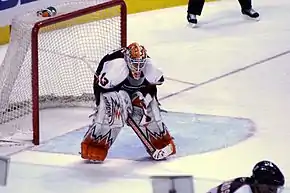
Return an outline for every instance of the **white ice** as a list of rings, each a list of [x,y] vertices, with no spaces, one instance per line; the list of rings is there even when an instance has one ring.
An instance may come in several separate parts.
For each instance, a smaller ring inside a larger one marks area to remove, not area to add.
[[[253,0],[254,7],[262,14],[259,22],[246,20],[241,16],[238,2],[226,0],[205,4],[203,15],[199,18],[200,26],[194,29],[187,27],[186,18],[186,6],[130,15],[128,19],[128,41],[138,41],[146,46],[151,56],[168,77],[198,84],[196,88],[177,94],[162,101],[163,107],[168,110],[207,114],[249,118],[256,123],[257,132],[254,136],[247,140],[231,147],[198,155],[189,156],[157,163],[137,162],[126,160],[107,160],[103,165],[82,164],[78,156],[37,152],[26,150],[11,155],[12,160],[9,177],[8,186],[0,189],[0,193],[37,192],[49,193],[54,192],[86,193],[99,192],[130,192],[147,193],[152,192],[147,176],[166,174],[188,174],[196,176],[195,187],[197,193],[204,192],[223,180],[239,176],[250,175],[252,166],[262,159],[268,159],[274,161],[284,173],[286,178],[286,187],[290,176],[290,159],[288,152],[290,141],[289,121],[290,105],[288,101],[290,96],[290,53],[290,26],[287,19],[290,15],[290,2],[286,0],[275,1],[269,0]],[[160,94],[164,96],[182,90],[173,82],[160,88]],[[64,129],[60,132],[56,126],[43,133],[45,140],[68,131]],[[75,130],[80,125],[87,124],[87,120],[84,118],[78,122],[69,122],[67,126],[76,125]],[[61,118],[63,114],[56,111],[52,114]],[[1,47],[0,55],[4,57],[5,47]],[[15,150],[5,148],[7,153]]]

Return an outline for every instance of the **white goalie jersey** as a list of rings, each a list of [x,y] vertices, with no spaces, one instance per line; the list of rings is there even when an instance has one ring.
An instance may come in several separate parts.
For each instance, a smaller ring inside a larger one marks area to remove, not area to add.
[[[164,81],[163,74],[160,70],[153,66],[151,57],[146,60],[145,70],[144,68],[141,78],[138,80],[133,79],[130,75],[130,71],[129,70],[126,62],[124,58],[123,50],[121,49],[105,56],[101,61],[96,72],[97,78],[99,79],[95,78],[95,84],[94,90],[96,91],[98,86],[100,90],[99,92],[105,92],[115,90],[124,90],[128,92],[128,94],[132,94],[137,91],[145,91],[147,87],[153,87],[162,84]],[[147,88],[148,93],[155,94],[150,92],[150,89]],[[95,94],[98,94],[98,92],[95,92]]]

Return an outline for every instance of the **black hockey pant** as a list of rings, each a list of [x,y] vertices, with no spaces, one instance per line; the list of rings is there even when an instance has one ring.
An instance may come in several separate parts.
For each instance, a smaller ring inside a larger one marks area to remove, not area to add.
[[[196,15],[201,15],[202,11],[205,1],[206,0],[189,0],[188,5],[188,11],[186,12]],[[251,0],[238,0],[240,4],[242,10],[245,9],[251,9],[252,7]]]

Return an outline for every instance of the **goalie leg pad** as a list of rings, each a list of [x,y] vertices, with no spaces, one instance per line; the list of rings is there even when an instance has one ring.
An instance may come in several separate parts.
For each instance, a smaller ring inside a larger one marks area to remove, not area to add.
[[[137,123],[144,134],[151,143],[156,149],[161,149],[169,145],[170,144],[172,149],[172,153],[169,155],[172,155],[176,153],[176,148],[173,139],[170,134],[165,124],[162,119],[158,102],[154,96],[153,98],[149,95],[143,96],[142,93],[137,93],[133,96],[132,100],[133,108],[132,116],[133,120]],[[147,151],[152,157],[152,152]]]
[[[131,101],[128,95],[124,90],[119,92],[109,92],[101,95],[99,105],[97,111],[94,115],[93,122],[89,127],[88,131],[87,131],[81,144],[81,157],[84,159],[99,161],[104,161],[107,155],[109,149],[114,142],[118,135],[126,120],[128,115],[128,111],[132,111]]]
[[[108,138],[107,140],[104,136],[103,140],[98,141],[92,137],[94,131],[90,127],[89,130],[85,136],[81,144],[81,157],[84,159],[96,161],[104,161],[107,156],[108,151],[110,147],[110,146],[108,143]]]
[[[104,161],[107,156],[108,151],[111,146],[114,142],[118,135],[121,129],[121,127],[117,127],[113,128],[110,127],[105,125],[101,125],[97,123],[91,125],[88,130],[84,137],[83,141],[81,143],[81,157],[84,159],[92,160],[97,161]]]

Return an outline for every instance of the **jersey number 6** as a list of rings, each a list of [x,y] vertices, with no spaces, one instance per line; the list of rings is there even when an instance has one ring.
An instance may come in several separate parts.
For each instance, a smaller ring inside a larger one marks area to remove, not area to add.
[[[106,86],[109,82],[107,78],[105,77],[106,73],[102,73],[102,74],[99,79],[100,83],[102,86]]]

